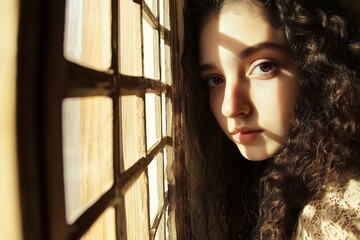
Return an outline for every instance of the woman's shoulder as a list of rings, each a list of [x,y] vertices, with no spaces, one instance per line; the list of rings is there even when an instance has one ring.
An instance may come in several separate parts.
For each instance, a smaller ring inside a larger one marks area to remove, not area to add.
[[[358,180],[350,179],[344,188],[328,187],[322,199],[315,199],[309,202],[304,208],[300,214],[296,230],[292,238],[294,239],[360,239],[360,181]]]

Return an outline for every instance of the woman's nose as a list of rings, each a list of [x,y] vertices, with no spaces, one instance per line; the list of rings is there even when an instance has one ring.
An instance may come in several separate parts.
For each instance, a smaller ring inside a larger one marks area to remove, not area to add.
[[[251,111],[251,107],[249,103],[249,94],[247,89],[246,88],[245,84],[246,83],[242,84],[238,81],[233,82],[229,81],[226,83],[223,102],[222,107],[222,113],[225,117],[232,118],[236,117],[237,116],[241,116],[248,115]]]

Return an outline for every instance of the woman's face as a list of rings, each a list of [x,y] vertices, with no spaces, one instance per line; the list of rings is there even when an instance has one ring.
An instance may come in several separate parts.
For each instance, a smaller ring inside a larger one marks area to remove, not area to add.
[[[210,107],[213,114],[226,135],[236,144],[243,156],[250,160],[264,160],[273,156],[281,147],[288,131],[288,125],[292,115],[292,110],[297,96],[298,82],[297,69],[293,66],[285,37],[283,32],[272,27],[260,10],[249,12],[247,6],[242,5],[242,9],[233,10],[226,7],[220,14],[212,14],[204,24],[200,36],[200,68],[202,80],[207,84],[210,94]]]

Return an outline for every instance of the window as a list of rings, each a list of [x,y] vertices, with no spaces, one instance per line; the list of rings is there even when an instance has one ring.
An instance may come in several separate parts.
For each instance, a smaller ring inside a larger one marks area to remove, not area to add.
[[[176,154],[173,145],[177,141],[172,119],[179,121],[173,110],[174,94],[173,79],[179,77],[178,16],[181,11],[182,1],[158,0],[66,0],[53,3],[39,1],[31,4],[26,1],[21,2],[19,49],[18,100],[19,156],[24,239],[169,239],[174,232],[169,230],[168,209],[170,190],[167,183],[169,168]]]

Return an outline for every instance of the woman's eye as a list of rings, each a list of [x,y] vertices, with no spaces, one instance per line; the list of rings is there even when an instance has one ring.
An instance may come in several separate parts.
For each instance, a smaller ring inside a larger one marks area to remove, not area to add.
[[[205,80],[206,83],[209,88],[214,87],[220,84],[224,83],[224,79],[223,79],[220,77],[210,77]]]
[[[255,66],[250,73],[250,75],[255,76],[263,76],[263,77],[267,76],[267,75],[272,73],[277,69],[278,65],[276,62],[268,60],[261,60],[260,64],[255,62]]]

